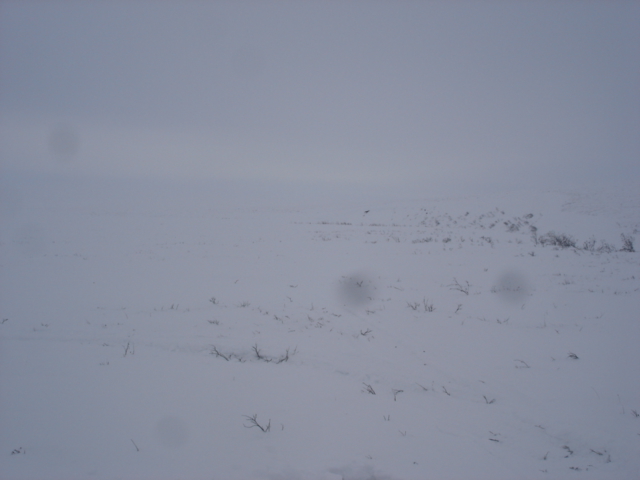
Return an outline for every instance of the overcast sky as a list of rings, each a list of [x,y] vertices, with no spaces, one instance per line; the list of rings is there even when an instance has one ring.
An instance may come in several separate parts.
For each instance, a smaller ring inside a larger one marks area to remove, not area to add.
[[[614,1],[266,1],[200,2],[176,1],[19,1],[0,1],[0,153],[4,169],[93,173],[100,175],[272,179],[433,185],[477,183],[534,186],[640,178],[640,1]]]

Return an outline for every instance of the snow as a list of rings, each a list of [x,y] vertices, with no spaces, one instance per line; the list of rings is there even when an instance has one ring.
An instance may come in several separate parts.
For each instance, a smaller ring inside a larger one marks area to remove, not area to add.
[[[640,238],[640,189],[592,189],[439,196],[423,192],[379,191],[196,182],[192,184],[108,179],[97,180],[14,174],[3,178],[0,244],[0,477],[9,479],[152,478],[219,479],[636,479],[640,477],[640,296],[639,253],[621,251],[621,234]],[[550,231],[574,237],[578,248],[561,248],[535,242],[532,225],[540,236]],[[598,242],[591,252],[581,247],[592,235]],[[597,251],[603,241],[617,251]]]

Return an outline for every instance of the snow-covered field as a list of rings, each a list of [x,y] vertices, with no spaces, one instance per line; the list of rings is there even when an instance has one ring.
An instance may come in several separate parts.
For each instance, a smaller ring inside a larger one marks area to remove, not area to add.
[[[640,249],[640,189],[520,192],[473,196],[433,197],[428,191],[405,193],[270,188],[258,189],[239,184],[219,185],[57,179],[6,175],[1,194],[0,269],[0,478],[7,479],[613,479],[640,479],[640,254],[623,250],[623,234]],[[552,245],[570,235],[578,248]]]

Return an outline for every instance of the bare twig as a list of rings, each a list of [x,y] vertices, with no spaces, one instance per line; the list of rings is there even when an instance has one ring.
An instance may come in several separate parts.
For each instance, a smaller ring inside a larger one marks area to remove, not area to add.
[[[270,360],[266,359],[262,356],[256,342],[252,348],[256,356],[259,360],[263,360],[268,361]]]
[[[243,416],[248,420],[249,424],[250,425],[244,425],[245,428],[249,428],[258,427],[262,432],[266,432],[270,431],[270,426],[271,424],[270,419],[267,425],[265,426],[260,425],[257,420],[257,414],[252,415],[254,416]]]
[[[454,283],[447,286],[452,290],[460,291],[466,295],[469,295],[469,290],[471,286],[468,281],[465,281],[465,285],[460,284],[454,276]]]
[[[256,343],[252,348],[257,359],[269,363],[281,364],[288,361],[291,356],[297,354],[297,347],[292,351],[288,347],[280,357],[272,357],[264,355]],[[216,345],[211,345],[211,354],[229,361],[232,359],[236,359],[241,362],[244,361],[242,356],[234,353],[223,353],[217,349]]]
[[[428,303],[428,300],[425,298],[423,298],[423,304],[425,313],[426,312],[433,312],[435,309],[433,304]]]
[[[419,303],[417,302],[409,303],[411,302],[406,302],[408,307],[415,311],[419,307]]]
[[[287,347],[285,354],[274,362],[278,364],[288,361],[289,357],[289,350]]]
[[[218,350],[216,346],[212,346],[212,350],[211,353],[216,355],[216,357],[221,357],[227,361],[229,361],[229,356],[223,354]]]
[[[365,385],[366,389],[365,391],[373,395],[376,395],[376,393],[372,386],[368,384],[364,383],[362,384]]]
[[[403,390],[401,390],[393,389],[394,401],[396,401],[397,394],[402,393],[403,393]]]
[[[141,451],[140,450],[136,444],[133,440],[134,439],[130,439],[136,449],[137,452]]]

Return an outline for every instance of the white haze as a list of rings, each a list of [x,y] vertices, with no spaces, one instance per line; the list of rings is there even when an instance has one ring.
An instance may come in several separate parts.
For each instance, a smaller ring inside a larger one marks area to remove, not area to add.
[[[637,479],[640,472],[640,383],[638,252],[628,251],[640,235],[640,190],[600,189],[558,192],[533,191],[452,198],[385,196],[384,192],[314,192],[281,188],[277,193],[239,184],[209,188],[190,183],[99,180],[84,183],[48,176],[10,175],[2,185],[3,225],[0,236],[0,477],[13,479],[120,478],[343,480],[452,478],[457,479]],[[575,247],[552,246],[551,238],[575,243]]]
[[[325,2],[19,1],[0,2],[0,477],[9,479],[124,478],[319,480],[532,479],[635,480],[640,477],[640,349],[638,243],[640,239],[640,2]]]
[[[443,190],[494,189],[620,182],[640,175],[640,123],[640,5],[636,2],[61,2],[4,1],[0,7],[0,153],[4,169],[115,176],[334,183],[389,187],[414,185]]]

